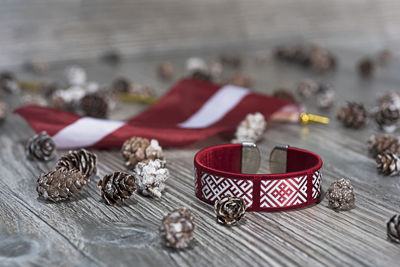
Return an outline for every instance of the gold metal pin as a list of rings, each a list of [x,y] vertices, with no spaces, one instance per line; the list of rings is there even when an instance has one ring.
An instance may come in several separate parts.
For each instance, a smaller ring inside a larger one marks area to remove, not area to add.
[[[329,118],[318,115],[307,113],[301,113],[300,116],[300,122],[304,124],[312,123],[313,122],[325,124],[328,124],[330,120]]]
[[[38,82],[32,81],[23,81],[19,80],[18,83],[19,87],[24,90],[32,91],[36,91],[40,89],[42,86],[42,84]]]

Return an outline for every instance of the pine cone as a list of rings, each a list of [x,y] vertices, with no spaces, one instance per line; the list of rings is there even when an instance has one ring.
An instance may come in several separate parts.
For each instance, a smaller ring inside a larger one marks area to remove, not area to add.
[[[75,65],[74,65],[67,67],[65,70],[65,76],[69,84],[72,85],[80,86],[85,84],[87,80],[87,75],[85,69],[82,68],[82,67]]]
[[[59,159],[57,164],[56,169],[68,169],[66,170],[76,169],[82,173],[85,179],[85,183],[90,181],[90,176],[97,173],[97,157],[95,154],[84,149],[79,149],[81,150],[70,151]]]
[[[105,100],[103,96],[97,93],[91,93],[93,94],[88,94],[83,97],[80,102],[80,106],[85,116],[93,117],[98,118],[104,118],[107,116],[108,110],[108,104],[106,100]]]
[[[254,82],[253,78],[249,75],[240,73],[236,73],[229,79],[227,83],[233,85],[240,87],[249,88],[253,87],[254,83]]]
[[[339,111],[337,115],[337,119],[343,123],[345,127],[358,129],[359,128],[365,125],[367,121],[368,114],[365,108],[362,104],[355,103],[353,102],[349,102],[348,104],[342,107]]]
[[[162,149],[159,145],[157,140],[153,139],[150,142],[148,139],[140,137],[132,137],[123,143],[121,151],[122,155],[125,160],[125,164],[129,169],[133,169],[137,164],[139,162],[148,162],[155,159],[163,159]]]
[[[102,56],[102,60],[106,63],[112,65],[116,65],[120,63],[121,63],[122,58],[121,53],[117,50],[108,50],[110,51],[106,51]]]
[[[256,142],[260,140],[266,128],[267,124],[267,123],[264,118],[264,116],[260,113],[259,112],[252,114],[248,114],[244,120],[239,124],[235,133],[235,139],[232,140],[232,143],[239,143],[247,141],[254,142]]]
[[[374,73],[375,65],[374,67],[374,62],[369,58],[365,58],[361,60],[360,61],[358,64],[358,70],[360,75],[364,77],[369,77]]]
[[[317,103],[317,107],[321,109],[328,109],[332,107],[335,103],[335,94],[334,90],[330,89],[332,88],[326,84],[320,83],[319,86],[318,90],[316,94],[317,95],[316,99]]]
[[[25,94],[21,97],[21,101],[22,105],[35,105],[45,107],[49,104],[45,98],[38,94]]]
[[[388,152],[385,152],[381,154],[378,154],[376,158],[377,168],[378,171],[383,174],[386,175],[394,176],[399,174],[400,172],[400,158],[396,154]]]
[[[389,92],[385,92],[380,95],[379,96],[377,100],[378,103],[380,107],[390,106],[394,106],[398,109],[400,109],[400,92],[390,91]]]
[[[130,92],[129,91],[131,87],[131,82],[127,79],[123,77],[119,77],[121,78],[118,78],[113,81],[111,86],[114,92],[121,93],[121,92],[124,93]]]
[[[400,119],[400,110],[393,105],[389,105],[391,106],[386,106],[381,108],[375,115],[375,119],[380,128],[387,132],[392,132],[396,129]]]
[[[317,83],[312,80],[308,79],[300,82],[297,87],[297,92],[301,97],[308,98],[316,94],[319,86],[318,83]]]
[[[16,79],[13,73],[9,72],[3,72],[1,73],[0,74],[0,90],[3,90],[13,94],[18,93],[20,92],[20,88]]]
[[[121,204],[133,194],[137,189],[134,176],[123,172],[114,172],[114,173],[104,176],[103,179],[98,182],[98,186],[101,191],[101,195],[108,205],[114,206],[118,201]]]
[[[234,225],[244,216],[246,208],[246,203],[244,199],[240,198],[235,198],[231,196],[225,196],[219,200],[215,202],[214,208],[217,218],[217,222],[221,224],[227,225],[229,226]]]
[[[368,149],[374,158],[379,154],[386,153],[384,152],[389,152],[400,155],[400,140],[391,135],[380,135],[382,136],[374,137],[376,136],[371,136],[368,141]]]
[[[329,206],[333,209],[340,210],[348,210],[352,208],[354,204],[355,200],[354,191],[353,193],[353,188],[349,180],[343,178],[339,180],[338,180],[331,184],[326,193],[329,202]]]
[[[166,80],[170,80],[175,74],[175,69],[173,65],[169,62],[160,62],[157,67],[157,73],[160,78]]]
[[[319,72],[324,72],[333,70],[336,66],[336,59],[329,51],[322,47],[318,46],[312,46],[309,58],[312,70],[313,69]]]
[[[195,227],[194,220],[194,215],[187,209],[182,207],[172,211],[168,215],[163,218],[162,223],[159,229],[162,240],[164,241],[166,246],[178,249],[186,248],[189,244],[193,237]]]
[[[209,72],[205,70],[197,70],[193,71],[190,77],[192,79],[203,81],[205,81],[212,82],[213,78]]]
[[[388,221],[387,226],[387,235],[390,240],[397,243],[400,243],[400,215],[395,215]]]
[[[138,192],[144,195],[148,196],[160,198],[162,196],[161,192],[165,189],[165,182],[169,177],[169,171],[166,167],[166,162],[163,160],[155,159],[148,162],[139,162],[134,169],[134,173],[138,187]]]
[[[290,100],[294,102],[295,101],[296,101],[295,97],[292,92],[287,89],[283,88],[277,88],[273,93],[273,97],[283,99]]]
[[[61,169],[56,169],[55,171],[51,171],[47,173],[40,176],[37,181],[37,185],[36,189],[40,197],[55,202],[68,199],[74,194],[78,192],[86,183],[85,179],[81,172],[75,169],[71,170]]]
[[[6,117],[7,117],[8,111],[7,105],[3,102],[0,102],[0,123],[4,121],[5,121]]]
[[[35,159],[47,161],[53,158],[54,154],[53,153],[55,149],[55,143],[47,133],[43,131],[43,132],[40,133],[30,138],[27,143],[25,149],[26,154],[29,159]]]
[[[232,53],[225,53],[220,56],[220,61],[222,64],[230,66],[232,68],[240,68],[243,62],[242,56],[240,54]]]

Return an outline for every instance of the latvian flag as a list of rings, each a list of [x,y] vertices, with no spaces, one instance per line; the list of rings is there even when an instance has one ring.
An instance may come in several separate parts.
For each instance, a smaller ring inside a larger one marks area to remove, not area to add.
[[[157,139],[162,146],[182,146],[190,144],[216,134],[235,130],[240,121],[249,113],[261,112],[267,121],[276,111],[300,109],[299,105],[292,102],[255,93],[247,89],[229,85],[222,86],[196,80],[186,79],[179,82],[164,96],[155,104],[140,114],[125,121],[117,121],[84,117],[65,111],[50,108],[34,106],[25,106],[14,111],[24,118],[36,132],[45,131],[52,137],[58,148],[69,148],[90,147],[105,148],[120,147],[125,140],[133,136],[138,136]]]

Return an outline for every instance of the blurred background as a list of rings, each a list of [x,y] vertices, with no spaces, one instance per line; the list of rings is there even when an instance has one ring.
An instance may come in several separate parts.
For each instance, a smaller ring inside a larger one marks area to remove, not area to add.
[[[122,55],[142,55],[150,53],[206,49],[220,49],[226,46],[262,46],[266,43],[312,42],[327,46],[374,50],[384,48],[394,48],[400,40],[400,17],[398,13],[400,1],[344,0],[329,1],[307,0],[300,1],[294,0],[248,0],[244,1],[230,0],[70,0],[3,0],[0,9],[0,31],[1,41],[0,66],[15,65],[30,60],[58,61],[97,57],[106,51],[112,49],[118,50]]]

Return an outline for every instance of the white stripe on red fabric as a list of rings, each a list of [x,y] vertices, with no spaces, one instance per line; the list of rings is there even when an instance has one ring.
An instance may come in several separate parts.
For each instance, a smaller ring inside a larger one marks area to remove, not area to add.
[[[84,117],[67,126],[60,131],[52,137],[55,143],[57,148],[74,148],[85,147],[93,145],[106,136],[117,130],[125,124],[125,122]]]
[[[247,89],[231,85],[227,85],[218,90],[218,91],[207,100],[200,109],[185,121],[178,124],[179,127],[186,128],[202,128],[207,127],[219,121],[241,101],[246,95],[251,92]]]

